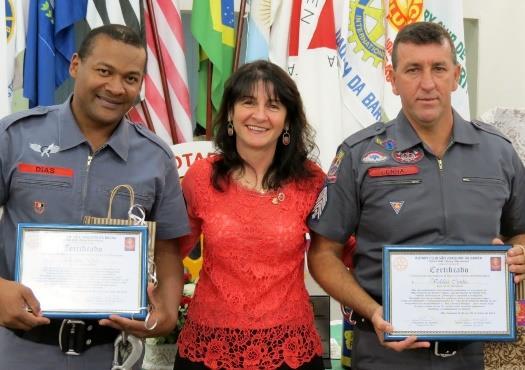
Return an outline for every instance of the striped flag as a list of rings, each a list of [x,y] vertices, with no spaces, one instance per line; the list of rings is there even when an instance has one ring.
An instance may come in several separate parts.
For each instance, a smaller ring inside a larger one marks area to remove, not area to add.
[[[185,54],[184,36],[178,0],[148,0],[144,6],[140,0],[120,0],[120,7],[115,6],[107,7],[105,0],[90,0],[88,5],[87,18],[88,22],[92,28],[107,23],[125,24],[137,30],[145,29],[148,56],[147,73],[145,77],[142,96],[142,101],[129,112],[129,116],[132,121],[146,123],[151,130],[169,144],[192,141],[193,135],[190,98],[187,77]]]
[[[140,0],[123,0],[119,1],[119,6],[113,3],[112,6],[106,7],[107,0],[88,0],[86,19],[91,29],[107,24],[119,24],[126,25],[132,28],[136,31],[140,33],[142,21],[142,5]]]
[[[248,16],[246,46],[246,54],[245,61],[249,62],[260,59],[265,60],[269,60],[269,53],[270,31],[277,12],[279,11],[282,1],[283,0],[250,0],[250,8]],[[279,37],[283,37],[282,33]]]

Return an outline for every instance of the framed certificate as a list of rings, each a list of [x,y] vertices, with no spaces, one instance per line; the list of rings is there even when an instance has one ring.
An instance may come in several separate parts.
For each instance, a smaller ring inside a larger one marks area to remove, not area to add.
[[[60,318],[107,318],[111,313],[131,318],[144,319],[147,313],[147,226],[58,225],[54,224],[18,224],[15,279],[31,289],[40,303],[44,316]]]
[[[392,324],[394,331],[390,333],[385,333],[385,340],[401,340],[409,336],[417,336],[419,340],[442,340],[511,341],[516,340],[515,315],[515,294],[513,276],[509,271],[506,262],[506,252],[512,246],[506,245],[486,245],[436,246],[428,245],[418,246],[386,245],[383,250],[383,304],[385,320]]]

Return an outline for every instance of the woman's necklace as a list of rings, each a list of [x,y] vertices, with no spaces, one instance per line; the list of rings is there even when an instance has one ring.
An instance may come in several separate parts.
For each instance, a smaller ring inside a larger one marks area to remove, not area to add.
[[[243,176],[237,176],[233,178],[242,185],[241,186],[247,189],[255,192],[261,195],[272,195],[272,204],[277,205],[285,200],[285,196],[284,192],[280,191],[280,189],[271,191],[262,187],[262,185],[258,185],[248,180]]]

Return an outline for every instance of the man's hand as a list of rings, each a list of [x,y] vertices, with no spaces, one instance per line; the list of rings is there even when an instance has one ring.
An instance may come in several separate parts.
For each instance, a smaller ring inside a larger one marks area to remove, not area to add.
[[[42,316],[39,302],[35,297],[31,289],[18,283],[8,280],[0,279],[0,326],[7,327],[13,329],[21,329],[27,331],[36,326],[49,324],[50,320]]]
[[[512,242],[513,238],[507,241],[507,244],[512,244],[512,248],[509,249],[507,253],[507,257],[506,261],[509,266],[509,271],[514,273],[514,282],[517,284],[524,280],[525,280],[525,246],[521,244],[514,244]],[[491,244],[500,245],[505,243],[502,240],[498,238],[494,238]]]
[[[401,341],[384,341],[384,332],[392,332],[393,328],[391,324],[383,319],[382,311],[382,307],[380,305],[374,312],[371,318],[371,321],[374,327],[375,331],[380,343],[385,347],[393,350],[399,352],[409,349],[428,348],[430,347],[430,342],[425,341],[419,342],[417,341],[417,337],[413,336],[408,337]]]
[[[125,318],[118,315],[112,315],[107,319],[103,319],[99,321],[99,324],[103,326],[108,326],[125,332],[140,338],[164,336],[167,335],[174,330],[176,324],[177,318],[175,311],[166,307],[162,303],[158,296],[157,288],[150,284],[148,286],[148,296],[152,309],[147,322]]]

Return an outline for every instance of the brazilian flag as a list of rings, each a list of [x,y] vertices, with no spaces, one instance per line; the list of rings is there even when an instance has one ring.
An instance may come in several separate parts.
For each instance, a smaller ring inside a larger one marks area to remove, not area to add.
[[[196,119],[204,128],[206,124],[206,108],[208,63],[212,64],[212,84],[211,91],[213,111],[217,111],[220,105],[223,93],[225,82],[232,72],[234,47],[235,47],[235,31],[234,0],[198,0],[193,2],[191,22],[191,31],[200,47],[199,82],[199,88]]]

